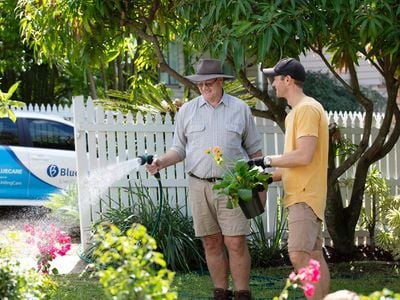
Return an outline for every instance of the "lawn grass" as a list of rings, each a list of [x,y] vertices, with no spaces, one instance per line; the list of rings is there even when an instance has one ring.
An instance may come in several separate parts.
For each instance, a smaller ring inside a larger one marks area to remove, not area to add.
[[[332,279],[331,286],[331,292],[343,289],[348,289],[364,295],[368,295],[374,291],[381,290],[385,287],[395,292],[400,293],[400,265],[381,262],[355,262],[353,263],[341,263],[329,265]],[[78,274],[67,274],[54,277],[60,286],[57,294],[54,299],[75,300],[82,299],[91,299],[102,300],[106,298],[99,283],[94,279],[86,275],[80,278]],[[270,299],[279,294],[285,283],[286,278],[292,270],[289,266],[264,269],[252,269],[250,284],[254,299]],[[210,299],[212,286],[209,274],[197,272],[182,274],[177,272],[173,284],[174,288],[178,291],[179,299]],[[305,299],[300,290],[291,290],[289,294],[289,299]]]

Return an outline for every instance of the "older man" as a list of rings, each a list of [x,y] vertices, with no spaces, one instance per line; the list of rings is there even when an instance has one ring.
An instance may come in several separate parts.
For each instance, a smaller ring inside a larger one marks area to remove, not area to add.
[[[184,104],[180,109],[176,118],[174,138],[172,147],[165,154],[158,157],[147,168],[152,175],[161,169],[177,163],[185,159],[186,170],[189,175],[189,198],[192,207],[195,235],[202,238],[207,264],[214,286],[214,299],[231,299],[232,293],[228,288],[228,282],[229,270],[232,277],[235,290],[234,295],[235,299],[251,299],[251,294],[249,290],[249,278],[251,262],[245,236],[249,233],[249,223],[239,207],[232,209],[226,208],[228,197],[218,195],[212,188],[217,179],[222,176],[222,170],[215,165],[209,155],[205,155],[204,151],[208,148],[219,146],[225,157],[232,159],[261,157],[260,139],[250,109],[243,101],[225,93],[223,89],[224,79],[230,79],[234,76],[224,74],[221,61],[212,59],[204,59],[199,61],[196,74],[186,77],[196,83],[200,91],[201,95]]]

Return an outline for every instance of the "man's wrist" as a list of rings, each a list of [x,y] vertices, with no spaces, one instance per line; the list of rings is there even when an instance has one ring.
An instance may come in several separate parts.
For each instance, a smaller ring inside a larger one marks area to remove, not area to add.
[[[265,168],[269,168],[273,165],[270,164],[272,163],[271,158],[270,156],[265,156],[263,162],[265,166]]]

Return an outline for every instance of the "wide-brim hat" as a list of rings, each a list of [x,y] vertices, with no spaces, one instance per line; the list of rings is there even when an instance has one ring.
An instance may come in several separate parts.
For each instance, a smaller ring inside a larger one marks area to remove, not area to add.
[[[216,59],[200,59],[197,65],[196,73],[194,75],[184,76],[188,79],[194,82],[198,82],[205,81],[210,79],[219,78],[231,79],[235,77],[224,73],[221,61]]]

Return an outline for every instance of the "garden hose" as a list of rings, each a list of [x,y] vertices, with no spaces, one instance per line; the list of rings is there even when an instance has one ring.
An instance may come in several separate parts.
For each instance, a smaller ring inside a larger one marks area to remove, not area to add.
[[[160,174],[158,172],[153,176],[155,176],[158,182],[160,194],[160,198],[158,211],[156,221],[151,233],[151,235],[154,239],[155,234],[157,231],[159,227],[160,223],[162,209],[163,203],[163,191],[160,176],[159,176]],[[158,173],[158,176],[155,175],[157,175]]]
[[[160,221],[163,203],[163,192],[160,174],[159,172],[158,172],[153,175],[157,179],[160,193],[160,200],[159,207],[155,224],[152,230],[151,235],[154,239],[154,236],[157,231],[160,224]],[[153,161],[154,155],[145,154],[137,157],[140,159],[140,164],[142,165],[147,164],[151,164]]]

